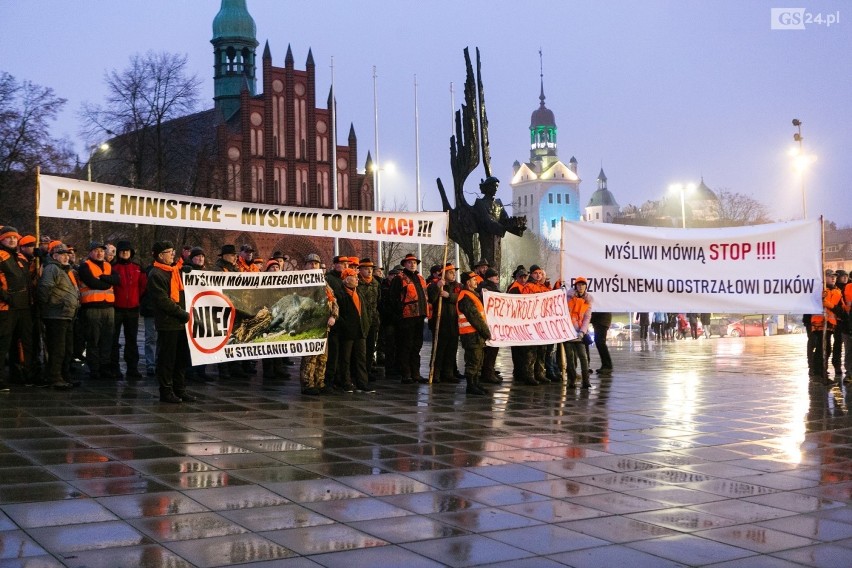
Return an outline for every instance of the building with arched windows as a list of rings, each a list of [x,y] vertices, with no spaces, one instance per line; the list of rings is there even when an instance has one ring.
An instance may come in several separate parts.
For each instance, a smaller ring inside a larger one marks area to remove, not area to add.
[[[523,163],[516,161],[513,166],[513,176],[511,180],[513,215],[526,215],[528,229],[546,239],[554,246],[559,246],[561,219],[576,221],[581,218],[580,193],[580,179],[578,175],[578,162],[573,156],[566,165],[559,159],[557,151],[557,128],[554,113],[546,107],[542,77],[539,107],[532,113],[530,124],[530,160]]]

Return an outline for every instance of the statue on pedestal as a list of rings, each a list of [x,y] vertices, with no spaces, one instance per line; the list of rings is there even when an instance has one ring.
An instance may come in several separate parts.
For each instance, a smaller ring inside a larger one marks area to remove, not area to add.
[[[449,212],[449,237],[457,243],[467,258],[469,268],[479,259],[483,258],[489,261],[491,267],[500,272],[500,242],[507,231],[522,237],[526,227],[526,217],[514,217],[507,214],[501,201],[495,197],[499,181],[491,172],[488,124],[484,101],[484,90],[481,79],[481,66],[479,52],[477,48],[477,75],[475,84],[469,50],[464,48],[467,73],[465,85],[465,103],[455,116],[456,134],[450,138],[451,167],[454,184],[455,207],[451,207],[441,180],[437,180],[444,211]],[[480,140],[486,178],[481,181],[480,187],[483,197],[477,199],[472,207],[464,196],[464,184],[468,176],[479,164]]]

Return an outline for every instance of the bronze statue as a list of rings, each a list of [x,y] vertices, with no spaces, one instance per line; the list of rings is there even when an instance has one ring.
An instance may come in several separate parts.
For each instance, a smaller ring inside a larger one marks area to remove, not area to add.
[[[465,84],[465,102],[455,116],[456,134],[450,138],[451,169],[454,183],[455,208],[451,207],[441,180],[437,178],[437,185],[442,198],[443,210],[449,212],[449,237],[458,244],[468,260],[468,266],[472,266],[477,259],[484,258],[490,262],[491,267],[499,272],[501,259],[500,246],[501,240],[507,231],[522,237],[526,227],[526,217],[514,217],[507,214],[501,201],[495,197],[499,181],[491,172],[488,126],[481,75],[480,53],[477,47],[477,76],[475,85],[469,52],[466,47],[464,51],[467,73]],[[464,196],[464,184],[468,176],[479,164],[480,140],[486,178],[479,183],[483,198],[477,198],[472,207]]]

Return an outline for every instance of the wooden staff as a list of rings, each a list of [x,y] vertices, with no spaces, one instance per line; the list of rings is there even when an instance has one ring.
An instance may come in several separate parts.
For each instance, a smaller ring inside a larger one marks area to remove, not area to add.
[[[443,287],[440,287],[438,299],[436,321],[433,335],[432,350],[430,360],[430,367],[428,379],[428,385],[433,383],[434,370],[440,325],[441,321],[442,304],[443,296],[442,297]],[[446,262],[448,254],[448,242],[445,242],[443,257],[443,265],[441,275],[441,281],[444,280],[446,269]]]

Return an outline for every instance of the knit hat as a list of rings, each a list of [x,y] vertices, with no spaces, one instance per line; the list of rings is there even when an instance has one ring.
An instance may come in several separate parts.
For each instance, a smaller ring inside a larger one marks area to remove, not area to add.
[[[14,237],[20,239],[21,235],[18,233],[17,229],[11,226],[2,226],[0,229],[0,240],[10,237]]]
[[[116,243],[116,251],[119,252],[127,250],[131,250],[132,252],[133,248],[131,242],[127,240],[121,240]]]
[[[488,279],[492,277],[499,276],[499,273],[495,270],[491,268],[489,268],[484,274],[484,278]]]
[[[266,262],[264,269],[264,271],[269,271],[270,267],[274,266],[280,268],[280,265],[277,260],[273,258]]]
[[[165,240],[167,241],[161,241],[155,242],[152,246],[152,252],[154,257],[156,257],[161,253],[166,250],[175,248],[173,242]]]
[[[195,247],[190,250],[189,257],[190,259],[196,257],[194,256],[202,255],[206,256],[204,250],[199,247]]]
[[[473,269],[481,266],[490,266],[489,261],[483,258],[479,260],[473,265]]]
[[[524,276],[528,275],[528,271],[526,269],[523,265],[518,265],[512,275],[513,278],[516,278],[520,276]]]
[[[18,244],[20,247],[27,246],[36,246],[36,240],[34,236],[30,235],[26,235],[19,239]]]

